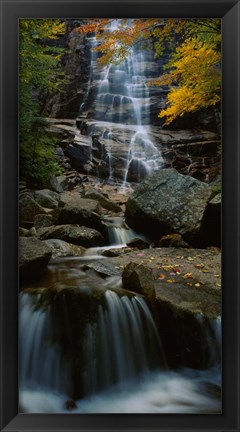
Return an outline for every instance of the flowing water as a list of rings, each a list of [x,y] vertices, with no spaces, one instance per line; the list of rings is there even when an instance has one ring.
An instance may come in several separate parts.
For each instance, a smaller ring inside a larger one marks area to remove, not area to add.
[[[216,341],[209,348],[208,370],[200,371],[189,369],[169,370],[166,363],[164,350],[161,341],[161,329],[157,329],[149,307],[142,296],[123,290],[120,276],[102,278],[85,265],[103,261],[102,249],[121,247],[137,236],[148,242],[148,240],[127,227],[121,218],[106,218],[105,222],[108,228],[110,246],[88,249],[83,257],[57,259],[50,262],[45,278],[20,294],[19,305],[19,402],[21,411],[31,413],[64,413],[69,411],[66,407],[66,400],[74,399],[76,406],[72,413],[221,413],[221,373],[220,369],[221,349],[221,317],[207,323],[201,315],[195,315],[201,327],[204,341]],[[126,60],[118,65],[111,64],[102,69],[97,65],[97,54],[91,50],[89,82],[80,110],[81,114],[85,112],[94,82],[98,82],[93,103],[94,114],[104,143],[101,148],[102,158],[106,157],[108,168],[108,182],[114,181],[116,166],[116,155],[119,151],[119,145],[124,147],[122,179],[122,187],[126,188],[128,181],[139,181],[147,174],[161,166],[162,161],[161,154],[155,146],[150,124],[150,100],[146,77],[150,52],[139,50],[136,45],[130,52]],[[126,143],[118,142],[117,130],[127,129]],[[92,49],[98,42],[94,36],[88,39]],[[118,25],[114,20],[110,32]],[[96,124],[93,125],[92,134],[96,133]]]
[[[104,139],[107,156],[106,160],[108,164],[108,181],[112,183],[115,173],[114,161],[119,161],[119,145],[116,133],[117,129],[131,125],[131,133],[127,132],[127,139],[125,143],[121,143],[123,148],[128,141],[123,165],[122,184],[123,188],[126,187],[128,181],[130,180],[139,182],[143,177],[162,165],[162,157],[155,145],[153,136],[151,135],[150,106],[151,103],[147,79],[149,60],[153,61],[153,55],[151,51],[147,50],[142,50],[136,45],[130,52],[125,61],[117,65],[110,64],[101,69],[97,62],[96,53],[91,55],[90,68],[90,74],[88,90],[92,83],[98,83],[97,87],[97,91],[92,104],[94,108],[92,115],[98,121],[97,126],[101,131],[100,138]],[[113,20],[108,29],[110,33],[116,29],[121,20]],[[89,40],[92,54],[96,45],[96,38],[92,37]],[[92,127],[91,134],[96,134],[96,127]]]
[[[59,413],[70,412],[66,407],[66,400],[74,399],[77,407],[71,412],[78,413],[219,413],[221,409],[221,374],[220,370],[221,350],[221,317],[216,318],[206,325],[204,317],[197,313],[196,319],[201,326],[204,340],[211,341],[208,370],[202,371],[183,369],[176,371],[168,370],[161,341],[161,330],[158,332],[149,308],[143,297],[123,290],[120,276],[115,276],[103,278],[86,270],[84,266],[103,257],[97,254],[101,248],[95,248],[94,254],[90,249],[85,256],[78,258],[62,258],[54,260],[49,264],[46,279],[20,294],[19,311],[19,380],[20,388],[19,399],[21,411],[35,413]],[[117,227],[125,238],[132,231],[124,227],[121,218],[109,218],[110,229],[116,242],[122,242],[122,237],[113,230]]]
[[[106,289],[103,303],[98,306],[98,313],[94,322],[88,322],[81,337],[81,343],[84,347],[83,354],[80,358],[83,364],[83,393],[81,399],[77,400],[74,413],[219,413],[221,409],[221,378],[218,355],[214,352],[215,362],[209,370],[203,371],[184,369],[173,371],[167,369],[160,338],[150,311],[143,298],[138,296],[131,297]],[[54,328],[54,317],[51,310],[53,306],[41,303],[41,294],[21,293],[20,300],[19,344],[20,408],[23,412],[42,413],[69,412],[66,407],[66,401],[72,397],[73,359],[65,354],[55,335]],[[221,321],[219,317],[212,324],[212,330],[216,335],[216,339],[220,344]]]

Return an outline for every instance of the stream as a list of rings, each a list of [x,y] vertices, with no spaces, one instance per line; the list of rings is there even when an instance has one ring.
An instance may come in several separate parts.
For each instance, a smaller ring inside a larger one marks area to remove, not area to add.
[[[103,278],[90,268],[83,267],[96,262],[104,263],[104,257],[97,254],[107,247],[88,249],[83,257],[54,259],[50,262],[45,277],[20,294],[19,309],[19,340],[20,344],[19,359],[20,391],[19,395],[20,411],[31,413],[204,413],[221,413],[221,374],[220,367],[221,345],[221,319],[214,320],[213,326],[216,342],[210,355],[213,360],[208,370],[196,370],[185,368],[170,370],[167,365],[161,339],[150,310],[143,297],[122,289],[121,277],[117,275]],[[109,224],[111,247],[120,247],[136,234],[122,226],[119,219],[113,219]],[[74,409],[70,410],[67,401],[74,399]],[[201,317],[196,315],[196,319],[201,321]]]

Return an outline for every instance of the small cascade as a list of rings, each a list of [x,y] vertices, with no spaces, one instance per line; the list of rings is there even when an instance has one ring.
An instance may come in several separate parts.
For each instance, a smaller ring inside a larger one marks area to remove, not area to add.
[[[221,346],[222,348],[221,337],[222,333],[221,326],[221,317],[219,316],[210,320],[205,318],[203,314],[197,314],[196,317],[197,320],[200,325],[202,334],[203,358],[203,364],[207,367],[213,367],[221,363]]]
[[[125,245],[132,240],[136,238],[139,238],[147,242],[148,242],[148,239],[143,235],[134,231],[133,229],[129,228],[122,218],[120,217],[105,217],[105,222],[107,226],[108,230],[108,236],[110,245],[114,246],[121,245]]]
[[[127,385],[129,380],[137,376],[141,373],[145,374],[155,368],[165,367],[165,362],[160,340],[157,330],[149,309],[143,298],[136,296],[130,299],[126,296],[120,297],[115,292],[108,290],[105,294],[105,304],[99,306],[98,322],[92,324],[88,323],[85,331],[86,357],[85,394],[93,394],[114,384],[119,383],[123,386]]]
[[[79,327],[79,332],[73,347],[66,337],[66,331],[70,335],[77,334],[76,329],[81,321],[81,317],[74,317],[74,311],[66,310],[65,294],[58,297],[58,307],[63,308],[62,313],[56,312],[56,298],[54,302],[50,291],[43,290],[42,294],[21,293],[19,307],[19,362],[20,392],[26,389],[48,389],[55,392],[62,392],[70,397],[74,395],[83,396],[95,393],[116,384],[125,384],[129,378],[133,379],[143,372],[145,374],[156,368],[160,369],[166,366],[159,336],[149,308],[142,297],[138,296],[121,295],[106,288],[105,293],[92,294],[91,298],[92,306],[87,313],[85,308],[84,328]],[[89,301],[89,293],[81,292],[78,297],[74,297],[74,303],[79,302],[79,311],[82,315],[80,302]],[[100,294],[102,301],[98,300]],[[95,307],[96,313],[92,314]],[[68,308],[72,304],[68,302]]]
[[[200,371],[191,369],[182,369],[178,371],[168,370],[160,338],[150,311],[143,297],[125,292],[112,291],[109,283],[102,295],[91,295],[91,316],[84,313],[79,304],[87,305],[81,295],[78,299],[78,290],[74,291],[73,302],[66,302],[66,288],[63,294],[57,290],[53,296],[51,290],[42,290],[41,294],[24,292],[20,293],[19,310],[19,383],[20,387],[19,400],[21,409],[25,412],[61,413],[67,412],[66,401],[70,398],[76,401],[76,409],[74,413],[121,412],[132,413],[136,412],[163,413],[219,413],[221,409],[221,376],[219,364],[221,355],[221,317],[207,321],[200,313],[195,317],[202,329],[203,347],[208,345],[209,361],[209,369]],[[78,331],[79,321],[84,325],[83,331]],[[94,301],[96,313],[92,314]],[[85,287],[82,294],[88,295]],[[56,306],[61,309],[56,314]],[[85,320],[80,319],[83,313]]]
[[[20,389],[27,388],[50,388],[56,391],[65,391],[68,395],[71,391],[70,365],[65,362],[61,355],[61,348],[58,344],[54,342],[54,329],[52,323],[50,308],[37,308],[36,305],[40,299],[40,295],[33,295],[25,293],[21,293],[19,303],[19,377]]]

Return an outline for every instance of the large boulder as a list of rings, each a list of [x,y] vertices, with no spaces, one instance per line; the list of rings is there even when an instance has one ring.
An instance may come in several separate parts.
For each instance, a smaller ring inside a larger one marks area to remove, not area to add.
[[[106,209],[117,213],[122,211],[121,207],[116,203],[112,201],[105,196],[100,192],[95,189],[91,189],[87,191],[83,197],[84,198],[90,199],[98,201],[101,206]]]
[[[53,239],[57,239],[62,240],[66,242],[85,247],[104,246],[104,239],[100,232],[90,228],[84,226],[78,227],[80,226],[67,224],[63,225],[54,226],[47,228],[43,228],[38,230],[38,235],[41,240]]]
[[[212,191],[208,185],[197,180],[189,176],[181,175],[174,169],[163,169],[154,172],[152,175],[147,176],[137,188],[126,204],[126,221],[129,226],[154,238],[158,239],[164,235],[175,232],[180,234],[189,242],[196,245],[201,242],[200,233],[207,204],[211,197]]]
[[[209,368],[219,361],[221,357],[218,336],[217,337],[221,312],[221,291],[213,287],[189,283],[189,286],[181,283],[169,283],[165,284],[161,282],[155,284],[158,315],[159,320],[158,323],[162,341],[169,366],[174,368],[181,366],[202,369]]]
[[[34,237],[19,237],[19,271],[20,283],[36,279],[38,278],[46,267],[51,257],[52,253],[51,249],[48,246],[38,239]]]
[[[20,226],[27,227],[29,227],[34,221],[35,216],[39,214],[47,214],[47,211],[39,204],[28,194],[21,194],[19,200],[19,220]]]
[[[34,227],[37,229],[44,227],[48,227],[53,225],[53,218],[51,214],[39,214],[35,216],[34,221]]]
[[[52,252],[52,258],[66,257],[77,256],[75,257],[81,256],[84,254],[85,250],[82,246],[78,246],[74,244],[69,243],[59,239],[47,239],[49,240],[44,240],[44,242],[47,246],[51,248]]]
[[[204,217],[201,233],[202,237],[205,242],[205,246],[211,245],[212,246],[221,247],[221,210],[222,206],[221,199],[221,193],[217,193],[208,203]]]
[[[132,291],[136,292],[145,296],[147,300],[151,301],[155,299],[155,293],[154,282],[152,274],[149,268],[148,268],[142,264],[138,264],[131,262],[125,266],[122,274],[122,278],[123,288]]]
[[[107,236],[107,231],[106,226],[102,222],[100,214],[99,216],[100,208],[99,203],[95,200],[88,199],[84,199],[77,193],[66,193],[61,195],[59,206],[59,211],[58,224],[76,224],[83,225],[87,227],[93,228],[99,231],[104,235]]]
[[[67,177],[63,175],[61,176],[56,177],[55,175],[52,175],[50,181],[50,185],[53,190],[58,193],[64,192],[63,191],[68,189],[68,181]]]
[[[53,209],[58,207],[59,196],[58,193],[55,192],[48,189],[45,189],[41,190],[35,191],[34,196],[35,201],[40,205],[43,207]]]

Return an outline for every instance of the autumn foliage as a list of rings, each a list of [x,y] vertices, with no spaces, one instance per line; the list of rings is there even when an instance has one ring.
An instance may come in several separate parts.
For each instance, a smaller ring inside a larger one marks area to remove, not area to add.
[[[114,20],[104,19],[93,20],[76,30],[82,33],[95,33],[98,43],[95,49],[100,54],[99,59],[100,64],[115,63],[121,63],[126,58],[133,46],[137,44],[143,48],[150,47],[155,50],[155,57],[157,58],[167,51],[172,53],[165,67],[165,73],[157,79],[149,83],[150,85],[163,86],[169,86],[166,107],[160,111],[159,117],[164,118],[167,125],[179,116],[218,104],[220,100],[221,84],[221,70],[220,66],[221,58],[221,30],[220,19],[152,19],[118,20],[118,24],[114,26]]]

